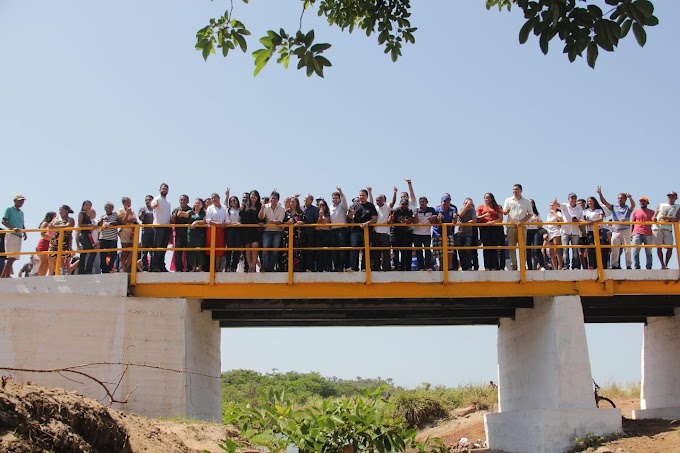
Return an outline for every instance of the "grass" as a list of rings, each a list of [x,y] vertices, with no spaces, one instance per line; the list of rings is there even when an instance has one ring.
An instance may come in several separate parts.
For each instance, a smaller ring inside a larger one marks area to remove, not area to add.
[[[599,394],[612,399],[631,399],[640,397],[641,382],[621,384],[614,382],[609,382],[602,386],[601,386]]]

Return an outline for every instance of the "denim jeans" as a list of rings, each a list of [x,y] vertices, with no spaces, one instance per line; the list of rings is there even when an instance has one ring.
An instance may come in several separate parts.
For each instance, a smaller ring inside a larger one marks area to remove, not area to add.
[[[651,235],[634,234],[632,238],[632,243],[635,245],[652,245],[653,241],[653,236]],[[633,252],[633,262],[635,269],[640,269],[640,248],[635,248]],[[646,257],[646,269],[652,269],[652,248],[644,248],[645,253]]]
[[[360,228],[356,227],[351,230],[350,236],[350,247],[364,247],[364,230]],[[360,250],[350,250],[350,258],[349,265],[353,270],[358,271],[359,269],[359,256]],[[361,268],[364,269],[366,268],[365,257],[365,249],[364,251],[364,258],[361,264]]]
[[[153,248],[154,244],[154,231],[150,228],[142,228],[141,247],[144,248]],[[152,252],[147,251],[143,251],[141,254],[142,270],[145,271],[149,270],[151,267],[151,262],[150,257],[152,256]]]
[[[395,249],[393,251],[395,270],[400,271],[411,271],[412,254],[412,250],[401,250]],[[396,248],[411,247],[410,235],[403,234],[392,236],[392,246]]]
[[[154,229],[154,248],[158,248],[167,249],[171,235],[172,229],[168,227],[160,227]],[[166,269],[165,258],[166,251],[164,249],[163,251],[152,252],[152,265],[151,267],[153,271],[160,271]]]
[[[331,243],[331,247],[347,247],[349,243],[348,229],[344,227],[340,228],[332,228],[330,237]],[[333,265],[333,270],[337,272],[341,272],[348,267],[349,259],[349,254],[347,251],[339,250],[333,250],[331,253],[331,257]]]
[[[419,270],[432,269],[432,251],[429,247],[431,246],[431,236],[427,235],[413,234],[413,243],[414,247],[418,248],[416,251],[416,256]]]
[[[326,248],[330,247],[331,240],[331,234],[330,230],[316,230],[316,240],[318,247],[323,247],[327,250],[321,250],[317,251],[316,258],[316,272],[324,272],[331,271],[332,267],[331,258],[331,252]]]
[[[174,248],[185,248],[188,246],[187,233],[188,230],[185,228],[176,228],[174,231],[175,239],[174,244]],[[182,251],[176,251],[174,254],[174,258],[175,272],[185,272],[185,261],[184,257],[186,252]],[[188,265],[188,258],[186,261]]]
[[[264,231],[263,238],[263,248],[279,248],[281,243],[282,231]],[[263,251],[262,260],[263,271],[268,272],[273,272],[277,261],[278,261],[278,251]]]
[[[465,271],[471,269],[472,263],[471,256],[472,250],[458,250],[458,257],[459,255],[461,269]],[[472,236],[462,236],[459,234],[454,235],[454,242],[455,246],[460,247],[467,247],[472,246]]]
[[[562,250],[563,258],[563,266],[566,270],[569,268],[571,263],[571,269],[580,269],[581,266],[578,248],[566,248]],[[562,245],[570,245],[579,246],[579,234],[564,234],[564,232],[561,236]],[[571,251],[571,262],[569,257]],[[558,251],[559,254],[559,248]]]
[[[588,248],[588,260],[590,265],[593,269],[597,269],[596,252],[595,248]],[[608,265],[610,253],[610,248],[601,248],[601,257],[604,269],[608,268]],[[609,245],[609,240],[607,236],[607,230],[599,229],[600,243],[602,245]],[[587,234],[587,241],[590,246],[595,244],[593,231],[589,231]]]

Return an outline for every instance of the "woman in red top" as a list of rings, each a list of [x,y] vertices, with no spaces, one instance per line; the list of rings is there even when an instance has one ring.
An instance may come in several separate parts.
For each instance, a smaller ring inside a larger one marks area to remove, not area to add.
[[[488,225],[480,228],[480,238],[484,247],[496,247],[504,245],[504,234],[502,225],[492,225],[503,221],[502,207],[498,205],[492,193],[486,193],[484,197],[484,204],[480,204],[477,208],[477,222]],[[505,256],[505,250],[485,249],[483,250],[484,264],[486,270],[500,270],[504,268]]]
[[[51,238],[54,236],[54,232],[47,231],[47,229],[52,221],[58,215],[53,211],[48,211],[38,228],[45,231],[41,231],[41,238],[37,244],[36,251],[40,252],[44,252],[48,251]],[[49,266],[48,265],[48,258],[47,254],[40,254],[38,257],[39,261],[38,276],[44,276],[48,275]]]

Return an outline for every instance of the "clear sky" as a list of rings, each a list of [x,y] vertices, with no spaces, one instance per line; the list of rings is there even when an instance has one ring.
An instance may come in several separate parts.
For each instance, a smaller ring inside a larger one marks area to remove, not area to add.
[[[27,227],[37,227],[45,212],[66,203],[77,210],[84,199],[91,199],[99,213],[108,199],[119,206],[121,196],[131,196],[135,208],[165,180],[174,206],[181,193],[204,197],[229,187],[237,194],[257,187],[264,194],[276,187],[284,196],[302,192],[328,197],[338,184],[350,195],[370,184],[377,193],[406,188],[402,178],[412,177],[416,193],[437,200],[443,192],[451,192],[456,205],[469,195],[479,204],[485,192],[492,191],[500,201],[510,196],[512,183],[522,182],[525,196],[535,199],[542,214],[554,196],[563,201],[572,190],[585,199],[600,185],[611,202],[621,190],[650,197],[652,207],[665,200],[666,192],[680,189],[676,175],[680,94],[677,83],[680,3],[671,1],[655,1],[661,25],[648,30],[648,46],[639,48],[631,35],[613,55],[602,51],[594,72],[581,59],[571,65],[555,41],[548,56],[543,56],[534,37],[521,47],[517,36],[524,19],[519,12],[486,11],[483,1],[456,2],[440,0],[413,3],[412,25],[417,26],[416,44],[406,47],[395,65],[371,37],[341,34],[308,11],[302,28],[315,28],[318,42],[332,42],[325,79],[309,78],[292,66],[287,71],[272,62],[254,79],[252,53],[258,42],[251,40],[248,55],[212,56],[206,64],[194,48],[196,31],[227,6],[226,1],[122,0],[114,2],[0,0],[0,151],[3,159],[0,198],[7,206],[16,192],[25,194]],[[361,328],[223,329],[222,369],[240,368],[318,371],[330,377],[392,377],[399,384],[413,387],[422,382],[450,385],[496,379],[496,327],[434,327],[426,328]],[[642,325],[588,325],[587,330],[595,380],[639,380]],[[235,1],[235,14],[259,37],[268,28],[296,30],[301,1]],[[26,247],[35,247],[34,234]]]

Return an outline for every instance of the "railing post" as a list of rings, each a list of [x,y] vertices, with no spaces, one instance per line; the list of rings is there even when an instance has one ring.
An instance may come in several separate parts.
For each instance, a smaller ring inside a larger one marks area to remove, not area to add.
[[[211,242],[210,243],[209,275],[209,284],[214,286],[215,282],[215,264],[216,254],[215,250],[216,236],[216,226],[214,225],[210,225],[210,229],[209,233]]]
[[[445,223],[442,223],[442,259],[441,261],[443,269],[443,282],[448,284],[449,280],[449,261],[448,252],[449,254],[448,245],[448,229]]]
[[[679,274],[678,278],[680,281],[680,243],[678,242],[680,238],[680,224],[677,222],[673,222],[674,236],[675,240],[676,256],[678,263]]]
[[[602,249],[600,239],[600,234],[599,223],[595,222],[593,225],[594,243],[595,247],[596,263],[598,274],[597,282],[604,282],[604,263],[602,257]]]
[[[64,233],[68,227],[60,229],[59,233],[57,249],[56,263],[55,274],[57,276],[61,275],[62,270],[62,266],[63,252],[62,253]],[[71,231],[69,228],[69,234]]]
[[[131,250],[132,258],[132,262],[130,272],[130,285],[135,287],[136,283],[137,271],[137,267],[139,248],[140,230],[140,226],[137,222],[133,226],[133,235],[132,252]]]
[[[370,285],[371,283],[371,264],[369,247],[370,245],[370,236],[369,232],[371,227],[367,226],[363,227],[364,231],[364,256],[363,258],[366,270],[366,279],[365,284]]]
[[[518,253],[518,269],[520,273],[520,282],[522,283],[526,282],[526,255],[527,251],[525,247],[526,247],[526,234],[524,224],[519,223],[517,226]]]
[[[294,284],[294,225],[290,224],[287,228],[288,228],[288,258],[287,262],[288,284],[290,285]]]

